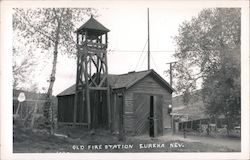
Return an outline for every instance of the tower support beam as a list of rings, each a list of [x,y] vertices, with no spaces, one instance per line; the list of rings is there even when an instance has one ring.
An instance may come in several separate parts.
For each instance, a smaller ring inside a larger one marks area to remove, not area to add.
[[[74,125],[79,122],[80,123],[87,123],[89,129],[97,128],[100,124],[104,124],[102,120],[105,120],[105,125],[111,126],[110,97],[110,89],[108,77],[107,53],[107,49],[108,39],[107,32],[110,31],[92,17],[76,31],[77,35],[77,49],[78,51],[77,68],[76,87],[74,105]],[[101,40],[105,38],[105,42]],[[107,99],[103,100],[105,96]],[[76,117],[80,116],[81,118]],[[106,104],[102,103],[105,102]],[[81,117],[86,116],[83,118]]]

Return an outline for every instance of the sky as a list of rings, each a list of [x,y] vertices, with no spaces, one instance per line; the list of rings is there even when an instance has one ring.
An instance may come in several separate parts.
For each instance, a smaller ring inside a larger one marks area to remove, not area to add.
[[[111,50],[107,57],[108,57],[108,70],[110,74],[122,74],[131,71],[139,71],[148,69],[147,68],[147,8],[104,8],[106,9],[101,8],[98,12],[100,16],[96,18],[96,19],[111,31],[108,33],[109,41],[108,50]],[[179,25],[186,21],[190,20],[193,16],[197,16],[202,9],[203,8],[149,8],[150,26],[150,39],[151,61],[151,67],[167,81],[169,82],[169,79],[164,71],[170,68],[166,63],[174,61],[173,55],[176,48],[176,46],[173,38],[178,34]],[[75,59],[64,56],[59,56],[57,70],[57,74],[53,94],[56,95],[75,83],[76,71],[76,63]],[[49,64],[46,70],[50,71]]]
[[[108,48],[110,51],[108,55],[108,70],[110,74],[121,74],[133,71],[139,71],[148,69],[147,68],[147,7],[133,7],[129,8],[120,6],[121,7],[107,8],[97,8],[99,16],[96,19],[111,31],[108,34],[109,39]],[[181,7],[170,8],[172,7],[149,7],[150,31],[150,47],[151,57],[150,59],[151,63],[150,68],[155,70],[160,75],[169,83],[169,75],[163,72],[170,68],[166,63],[174,61],[173,55],[176,48],[174,38],[178,33],[179,26],[185,21],[189,21],[193,17],[197,17],[199,12],[204,8],[196,7],[189,7],[185,8]],[[76,59],[67,57],[69,56],[59,54],[58,58],[56,75],[56,79],[53,90],[53,96],[58,94],[75,83],[76,73]],[[47,90],[49,77],[52,66],[52,57],[45,57],[39,54],[41,61],[37,65],[36,71],[32,76],[33,83],[36,83],[39,91],[44,92]],[[81,26],[86,22],[82,22]]]

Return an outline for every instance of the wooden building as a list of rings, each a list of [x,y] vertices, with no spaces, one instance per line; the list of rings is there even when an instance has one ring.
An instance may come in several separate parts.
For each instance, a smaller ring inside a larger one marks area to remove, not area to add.
[[[122,132],[128,135],[141,135],[145,134],[153,136],[158,136],[163,135],[164,128],[171,128],[171,119],[169,107],[172,102],[172,96],[173,88],[159,75],[153,70],[145,70],[147,71],[134,72],[130,72],[126,74],[116,75],[108,74],[111,91],[110,103],[111,107],[111,127],[113,132],[116,133]],[[72,124],[73,122],[74,94],[75,96],[75,84],[57,95],[58,99],[58,124]],[[95,123],[98,128],[107,127],[108,123],[107,107],[105,101],[105,97],[98,102],[104,105],[95,105],[96,102],[91,101],[91,121]],[[77,125],[85,125],[87,121],[86,116],[86,107],[77,109]],[[97,109],[96,106],[102,106]],[[91,96],[96,95],[90,93]],[[99,94],[106,94],[104,92]],[[82,103],[84,103],[84,98]]]

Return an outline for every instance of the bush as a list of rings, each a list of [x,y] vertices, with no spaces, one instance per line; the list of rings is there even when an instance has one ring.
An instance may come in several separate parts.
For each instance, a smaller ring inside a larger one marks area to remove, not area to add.
[[[35,119],[33,128],[42,129],[44,129],[46,127],[45,124],[47,121],[47,119],[43,116],[42,115],[40,116]]]

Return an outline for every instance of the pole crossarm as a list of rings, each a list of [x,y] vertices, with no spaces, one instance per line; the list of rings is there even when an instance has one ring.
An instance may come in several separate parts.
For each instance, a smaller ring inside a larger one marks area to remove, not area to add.
[[[171,62],[165,63],[170,65],[170,86],[172,86],[172,80],[173,78],[172,73],[173,67],[172,69],[172,64],[176,64],[177,62],[178,61],[175,61]]]

